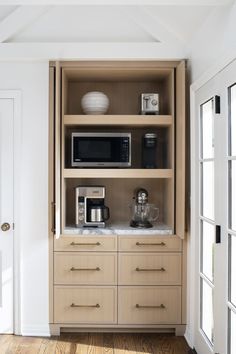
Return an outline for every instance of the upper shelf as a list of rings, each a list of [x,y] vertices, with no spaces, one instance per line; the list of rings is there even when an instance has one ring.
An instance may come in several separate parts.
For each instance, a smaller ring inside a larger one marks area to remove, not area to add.
[[[173,169],[128,169],[130,168],[124,169],[86,169],[88,168],[82,169],[63,169],[63,177],[66,178],[173,178]]]
[[[110,125],[119,126],[140,126],[138,127],[147,126],[160,126],[167,127],[173,125],[173,117],[170,115],[64,115],[64,125],[87,125],[106,126]]]

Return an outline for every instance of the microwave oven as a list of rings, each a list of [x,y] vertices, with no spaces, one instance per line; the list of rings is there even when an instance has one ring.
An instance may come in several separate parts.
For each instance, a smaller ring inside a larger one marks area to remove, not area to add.
[[[71,136],[71,163],[72,167],[127,167],[131,166],[131,133],[105,133],[101,132],[91,133],[88,132],[84,133],[77,132],[73,132]]]

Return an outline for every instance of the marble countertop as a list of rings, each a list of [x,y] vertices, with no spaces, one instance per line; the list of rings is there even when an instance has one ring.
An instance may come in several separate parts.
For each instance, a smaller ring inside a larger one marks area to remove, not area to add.
[[[123,225],[108,225],[104,228],[97,228],[87,227],[80,228],[70,227],[66,227],[63,233],[65,235],[171,235],[173,234],[173,230],[169,227],[167,225],[161,224],[154,225],[152,228],[147,229],[133,228],[128,225],[129,224],[125,225],[121,224]]]

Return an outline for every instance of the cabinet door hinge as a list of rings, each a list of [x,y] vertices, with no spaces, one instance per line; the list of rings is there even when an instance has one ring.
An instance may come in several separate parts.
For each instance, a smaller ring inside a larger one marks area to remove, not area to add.
[[[55,202],[51,202],[51,232],[54,233],[55,233],[56,229],[55,228],[55,208],[56,204]]]
[[[214,104],[215,114],[220,114],[221,111],[220,96],[216,95],[214,99]]]
[[[221,242],[221,227],[220,225],[216,225],[215,232],[215,240],[216,244],[222,243]]]

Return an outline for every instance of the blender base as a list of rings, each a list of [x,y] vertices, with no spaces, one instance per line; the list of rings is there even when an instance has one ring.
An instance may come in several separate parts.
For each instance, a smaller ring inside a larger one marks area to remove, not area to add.
[[[131,227],[136,228],[152,228],[153,226],[149,221],[143,222],[139,222],[132,220],[131,219],[130,225]]]

